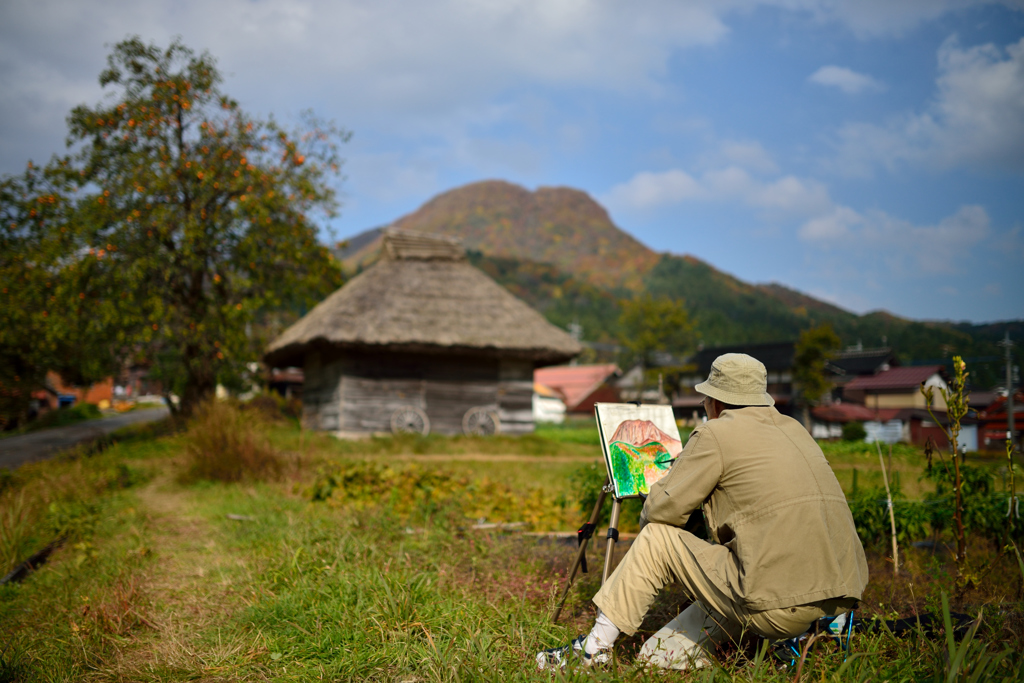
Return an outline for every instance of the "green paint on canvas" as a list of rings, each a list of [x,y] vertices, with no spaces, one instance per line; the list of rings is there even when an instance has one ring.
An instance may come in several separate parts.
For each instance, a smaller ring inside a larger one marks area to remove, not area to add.
[[[617,491],[620,496],[647,494],[649,490],[649,485],[661,477],[674,460],[668,450],[660,442],[651,442],[639,447],[617,440],[609,445],[610,458]]]

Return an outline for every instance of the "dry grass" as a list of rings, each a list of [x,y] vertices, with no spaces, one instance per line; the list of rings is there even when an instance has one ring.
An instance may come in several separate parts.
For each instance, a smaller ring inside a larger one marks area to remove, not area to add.
[[[228,482],[234,482],[250,479],[273,479],[279,477],[283,470],[282,460],[277,452],[271,445],[266,433],[266,424],[257,411],[242,411],[230,403],[211,400],[199,407],[184,438],[187,457],[187,466],[183,478],[186,482],[202,480]]]
[[[0,494],[0,574],[5,575],[27,556],[26,549],[31,538],[35,519],[37,513],[30,501],[26,499],[25,490],[7,492],[5,496]]]

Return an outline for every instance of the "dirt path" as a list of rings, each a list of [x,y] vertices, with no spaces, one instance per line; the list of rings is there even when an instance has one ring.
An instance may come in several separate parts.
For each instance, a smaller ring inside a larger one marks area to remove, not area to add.
[[[229,636],[198,642],[203,635],[216,630],[218,623],[226,623],[246,605],[237,584],[244,583],[249,572],[244,560],[228,552],[217,530],[194,512],[193,493],[173,490],[163,478],[138,491],[139,500],[148,517],[146,537],[154,557],[147,571],[140,577],[139,592],[147,602],[146,617],[154,628],[136,634],[139,640],[124,652],[101,677],[110,680],[232,680],[230,661],[237,661],[238,654],[247,650],[249,645]]]

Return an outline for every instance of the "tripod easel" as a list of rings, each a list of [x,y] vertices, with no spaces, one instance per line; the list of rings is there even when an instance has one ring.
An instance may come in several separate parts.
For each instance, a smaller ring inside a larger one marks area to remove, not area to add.
[[[552,621],[556,622],[560,615],[569,592],[574,582],[578,570],[582,569],[583,573],[588,573],[586,558],[586,552],[589,541],[596,529],[601,509],[608,493],[613,493],[614,489],[610,479],[606,479],[605,483],[602,487],[589,519],[577,532],[579,550],[563,591],[557,606],[552,616]],[[614,549],[614,545],[618,539],[618,526],[622,499],[613,497],[611,516],[606,538],[605,556],[601,582],[607,581]]]

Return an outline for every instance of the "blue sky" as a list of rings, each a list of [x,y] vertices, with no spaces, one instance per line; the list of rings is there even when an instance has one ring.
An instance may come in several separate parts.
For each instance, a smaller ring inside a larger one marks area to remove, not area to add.
[[[73,105],[101,99],[97,79],[110,45],[132,33],[165,45],[174,35],[218,58],[228,91],[250,111],[291,121],[306,107],[350,129],[342,214],[331,226],[337,239],[392,221],[440,192],[477,179],[501,178],[527,186],[560,185],[583,189],[608,208],[615,223],[658,251],[693,254],[749,282],[779,282],[859,312],[882,309],[913,318],[983,321],[1024,317],[1024,3],[962,0],[820,0],[599,2],[592,0],[503,0],[399,2],[395,0],[165,2],[14,0],[0,10],[0,173],[18,172],[29,158],[42,161],[63,147],[64,117]]]

